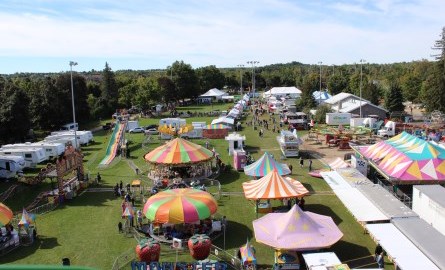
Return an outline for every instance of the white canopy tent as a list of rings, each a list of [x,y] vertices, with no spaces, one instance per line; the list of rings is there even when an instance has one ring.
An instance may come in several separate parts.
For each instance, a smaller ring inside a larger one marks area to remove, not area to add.
[[[400,269],[407,270],[427,269],[430,270],[440,269],[421,251],[401,232],[391,223],[385,223],[383,224],[367,224],[366,227],[369,233],[382,247],[386,251],[388,255],[392,257],[394,261]]]
[[[232,126],[234,125],[234,119],[225,117],[222,117],[212,120],[211,124],[213,125],[216,124],[224,124]]]
[[[301,96],[302,92],[301,90],[296,87],[274,87],[268,91],[264,92],[263,96],[264,98],[268,98],[271,96],[280,97],[284,97],[288,96],[292,98],[298,98]]]
[[[216,88],[212,88],[205,93],[199,96],[199,98],[203,99],[210,98],[217,100],[221,100],[223,96],[228,96],[228,94],[227,93]]]

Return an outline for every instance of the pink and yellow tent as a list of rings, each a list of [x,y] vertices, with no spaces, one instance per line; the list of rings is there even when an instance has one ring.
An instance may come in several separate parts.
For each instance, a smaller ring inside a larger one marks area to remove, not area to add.
[[[368,147],[359,149],[359,152],[365,157],[372,161],[385,176],[391,180],[397,180],[401,183],[405,183],[416,182],[416,183],[429,181],[436,182],[445,182],[445,150],[436,145],[405,132],[404,132],[388,140],[383,141]]]

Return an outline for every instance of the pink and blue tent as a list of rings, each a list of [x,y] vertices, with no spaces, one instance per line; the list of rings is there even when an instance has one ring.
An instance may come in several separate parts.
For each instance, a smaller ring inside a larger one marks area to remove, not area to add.
[[[286,175],[291,173],[289,167],[285,164],[278,163],[269,153],[265,152],[263,156],[255,162],[249,165],[244,167],[244,171],[246,175],[258,177],[262,177],[275,170],[277,171],[279,175]]]

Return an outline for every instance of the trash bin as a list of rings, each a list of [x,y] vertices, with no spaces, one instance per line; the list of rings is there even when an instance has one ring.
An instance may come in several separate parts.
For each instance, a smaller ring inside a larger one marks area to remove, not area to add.
[[[65,266],[70,266],[70,259],[68,258],[63,258],[62,261],[62,265]]]

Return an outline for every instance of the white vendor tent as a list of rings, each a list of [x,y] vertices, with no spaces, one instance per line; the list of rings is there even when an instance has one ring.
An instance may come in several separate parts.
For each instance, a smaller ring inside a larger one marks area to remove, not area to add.
[[[398,230],[405,236],[434,263],[441,269],[445,269],[445,258],[444,254],[445,246],[445,236],[442,234],[421,218],[398,218],[391,221]],[[429,268],[425,267],[422,269],[431,269]]]
[[[214,100],[221,100],[223,96],[227,96],[228,95],[227,93],[216,88],[212,88],[205,93],[199,96],[200,99],[205,99],[210,98]]]
[[[222,117],[212,120],[211,124],[213,125],[218,124],[223,124],[231,126],[235,125],[234,124],[234,119],[226,117]]]
[[[333,191],[351,213],[359,223],[366,223],[374,221],[389,221],[391,219],[387,216],[378,208],[361,193],[361,192],[354,188],[349,189],[338,189]],[[363,210],[366,209],[366,211]]]
[[[341,262],[337,256],[334,252],[320,252],[316,253],[303,253],[302,255],[304,259],[306,265],[308,269],[327,269],[327,267],[341,264]],[[316,267],[321,267],[319,268]]]
[[[405,270],[409,270],[426,269],[431,270],[440,269],[400,231],[391,223],[386,223],[384,224],[367,224],[366,228],[370,235],[379,243],[389,256],[391,256],[399,268]]]
[[[284,97],[288,96],[292,98],[298,98],[301,96],[302,92],[301,90],[296,87],[274,87],[268,91],[264,92],[263,96],[264,98],[268,98],[271,96],[280,97]]]

